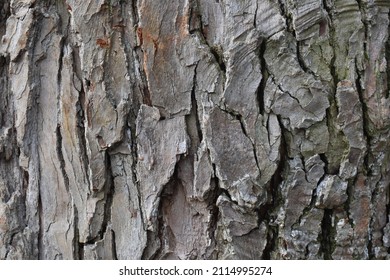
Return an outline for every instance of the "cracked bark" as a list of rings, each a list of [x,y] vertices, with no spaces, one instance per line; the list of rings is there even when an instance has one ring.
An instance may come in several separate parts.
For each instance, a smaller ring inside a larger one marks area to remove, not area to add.
[[[389,46],[390,6],[388,1],[341,0],[239,0],[212,1],[206,0],[167,1],[135,0],[63,1],[5,0],[0,11],[0,259],[390,259],[390,77]]]

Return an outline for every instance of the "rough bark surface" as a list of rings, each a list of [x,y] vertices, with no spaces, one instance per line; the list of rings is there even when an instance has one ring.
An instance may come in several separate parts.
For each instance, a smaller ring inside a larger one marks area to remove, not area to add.
[[[390,33],[390,2],[386,0],[99,0],[92,1],[66,0],[3,0],[0,10],[0,259],[390,259]]]

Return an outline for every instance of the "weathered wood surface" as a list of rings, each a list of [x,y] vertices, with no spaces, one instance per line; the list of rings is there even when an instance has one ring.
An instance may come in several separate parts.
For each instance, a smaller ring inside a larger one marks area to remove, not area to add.
[[[0,259],[390,259],[390,70],[389,1],[369,0],[104,0],[89,1],[66,0],[4,0],[0,7]]]

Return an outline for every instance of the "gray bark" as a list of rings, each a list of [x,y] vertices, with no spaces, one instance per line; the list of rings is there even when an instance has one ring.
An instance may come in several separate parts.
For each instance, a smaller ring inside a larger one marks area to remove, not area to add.
[[[80,1],[74,0],[4,0],[0,11],[0,259],[390,259],[390,35],[390,2],[377,0],[113,0]]]

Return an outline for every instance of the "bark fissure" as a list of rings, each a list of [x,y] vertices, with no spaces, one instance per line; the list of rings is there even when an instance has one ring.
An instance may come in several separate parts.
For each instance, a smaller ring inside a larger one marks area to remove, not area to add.
[[[372,260],[375,259],[375,254],[373,242],[373,237],[374,219],[375,218],[371,217],[369,223],[368,234],[367,249],[368,255],[368,259]],[[373,193],[371,201],[371,205],[373,205],[375,201],[375,199],[374,201],[375,196]]]
[[[225,58],[221,46],[217,45],[212,46],[207,39],[207,34],[205,34],[205,29],[203,21],[201,16],[199,16],[199,20],[200,24],[199,23],[199,28],[195,28],[189,32],[191,33],[189,34],[196,34],[200,40],[202,44],[206,45],[218,66],[220,70],[223,74],[226,79],[226,69]]]
[[[259,212],[259,222],[264,221],[268,224],[266,245],[262,255],[262,259],[268,260],[273,259],[273,253],[277,250],[279,241],[278,239],[279,235],[279,226],[277,223],[278,214],[278,210],[284,203],[284,199],[280,187],[284,179],[283,175],[285,171],[285,164],[288,158],[286,149],[287,145],[284,134],[283,130],[284,130],[282,123],[278,115],[278,123],[282,129],[281,134],[281,142],[279,148],[280,159],[279,160],[278,165],[270,181],[269,186],[269,192],[272,199],[262,207]]]
[[[283,0],[278,0],[279,8],[281,16],[285,19],[286,27],[287,27],[287,31],[296,39],[296,32],[294,28],[293,21],[290,11],[288,9],[288,5],[287,7],[285,3],[283,3]],[[296,41],[297,43],[297,40]]]
[[[138,50],[142,52],[142,33],[138,34],[141,38],[139,38],[140,45],[134,44],[123,27],[121,30],[121,40],[125,54],[128,74],[130,78],[130,82],[132,90],[129,94],[132,105],[127,116],[127,125],[124,133],[129,133],[128,140],[130,145],[131,155],[131,175],[132,181],[137,191],[137,197],[136,199],[140,208],[141,221],[145,221],[143,210],[143,204],[141,196],[140,184],[137,173],[137,167],[139,155],[138,154],[136,136],[136,119],[141,103],[152,106],[151,97],[149,92],[147,79],[143,68],[139,66],[143,63],[141,63]],[[140,15],[138,7],[138,0],[131,1],[131,7],[130,12],[132,16],[132,23],[134,30],[139,30],[139,21]],[[125,10],[125,1],[121,1],[121,11],[123,14]],[[135,78],[133,72],[138,73],[141,79],[140,81]],[[137,91],[141,92],[142,102],[137,97]],[[143,224],[142,230],[147,230],[147,225]],[[133,40],[137,42],[135,34]],[[122,16],[125,18],[126,14]]]
[[[44,230],[43,215],[43,211],[41,193],[40,195],[41,191],[39,188],[38,197],[38,203],[37,207],[39,228],[38,235],[38,253],[39,259],[44,259],[43,254],[43,238]]]
[[[390,10],[389,8],[388,18],[389,22],[388,29],[389,31],[387,35],[387,40],[385,46],[385,56],[387,64],[386,67],[386,71],[387,89],[385,92],[384,96],[387,100],[390,96]]]
[[[225,76],[226,74],[226,66],[224,61],[224,57],[220,50],[216,47],[211,47],[208,45],[206,39],[205,41],[208,46],[210,50],[210,52],[213,56],[221,71]]]
[[[347,198],[347,199],[344,205],[343,206],[344,211],[346,212],[347,220],[347,221],[353,230],[355,224],[353,218],[352,219],[351,206],[352,200],[353,198],[354,186],[356,183],[357,179],[355,180],[348,180],[348,185],[346,190]]]
[[[361,75],[356,65],[356,70],[357,78],[355,82],[355,84],[362,110],[362,128],[365,139],[365,145],[367,148],[364,152],[363,158],[364,158],[363,162],[364,166],[363,165],[364,171],[363,169],[364,174],[369,176],[370,167],[369,166],[370,148],[372,144],[372,139],[370,131],[370,127],[368,110],[367,105],[365,101],[364,95],[364,91],[361,85],[362,84],[362,80]]]
[[[174,172],[167,183],[162,187],[159,195],[158,210],[158,215],[153,223],[156,228],[155,233],[159,241],[159,245],[157,249],[154,254],[149,259],[164,259],[170,250],[170,245],[171,237],[166,233],[167,227],[166,222],[165,224],[163,207],[166,203],[170,204],[170,202],[173,198],[173,193],[175,192],[174,188],[177,188],[180,183],[180,179],[178,176],[178,168],[182,161],[178,160],[175,166]]]
[[[290,19],[288,19],[288,17],[286,7],[284,3],[283,4],[283,0],[278,0],[278,5],[281,16],[285,18],[286,22],[286,24],[289,31],[290,29]]]
[[[262,76],[261,81],[256,91],[256,96],[258,104],[260,115],[264,115],[265,106],[264,104],[264,100],[265,96],[264,95],[267,82],[269,75],[266,62],[264,56],[266,49],[266,44],[267,44],[265,39],[264,38],[260,45],[259,52],[258,57],[259,55],[261,70]]]
[[[211,179],[211,184],[210,184],[213,188],[210,196],[208,202],[208,208],[210,211],[211,216],[210,220],[208,224],[208,230],[210,241],[210,246],[211,250],[215,252],[216,256],[219,254],[215,251],[218,246],[218,240],[216,235],[218,226],[218,222],[220,218],[220,211],[217,205],[217,201],[220,195],[222,194],[223,190],[220,186],[219,179],[216,172],[216,166],[212,162],[213,176]],[[208,155],[210,155],[210,151],[208,151]],[[210,253],[210,257],[213,255]]]
[[[84,245],[85,247],[84,243],[79,243],[78,245],[79,251],[78,249],[79,258],[77,259],[82,260],[84,259]]]
[[[194,68],[194,71],[191,92],[191,107],[190,114],[185,116],[186,118],[186,123],[188,131],[190,135],[191,141],[191,146],[194,153],[195,153],[197,147],[203,139],[203,135],[201,127],[201,122],[199,118],[198,111],[198,101],[196,97],[197,85],[197,70],[198,64],[196,64]],[[196,136],[195,134],[194,136],[195,132],[196,130]]]
[[[116,239],[114,238],[116,237],[115,232],[114,230],[111,230],[112,240],[111,247],[113,258],[114,260],[118,260],[117,251]]]
[[[332,260],[332,254],[334,250],[335,238],[335,231],[332,219],[333,214],[333,210],[329,209],[325,209],[323,219],[321,223],[321,231],[320,242],[321,246],[320,248],[320,252],[322,252],[325,260]]]
[[[386,219],[386,223],[387,225],[390,221],[390,200],[389,202],[390,198],[389,199],[390,195],[390,183],[387,188],[387,195],[388,197],[386,207],[386,214],[387,212]]]
[[[77,134],[80,141],[78,146],[80,153],[80,155],[86,177],[88,181],[88,185],[91,186],[92,182],[90,182],[90,171],[89,167],[90,165],[89,158],[87,153],[86,124],[87,126],[86,111],[86,100],[84,88],[82,85],[81,91],[78,92],[78,100],[75,106],[78,108],[77,117]]]
[[[219,186],[219,182],[216,176],[211,179],[211,184],[214,188],[211,193],[208,200],[208,206],[207,208],[210,212],[210,218],[207,229],[209,240],[210,238],[210,244],[206,250],[207,255],[204,257],[207,259],[212,259],[216,257],[216,249],[218,242],[216,235],[217,228],[220,214],[219,208],[216,204],[218,198],[222,192]]]
[[[39,260],[44,258],[43,246],[44,247],[43,241],[44,229],[44,212],[42,200],[42,189],[40,185],[40,181],[41,167],[39,162],[38,143],[38,136],[36,132],[38,129],[38,122],[32,121],[37,119],[38,113],[37,99],[39,98],[40,82],[39,71],[33,71],[36,64],[36,57],[34,56],[39,37],[39,34],[42,28],[42,21],[43,17],[41,13],[34,13],[34,18],[37,22],[31,33],[31,38],[29,38],[28,44],[30,51],[27,56],[28,62],[28,82],[31,86],[31,90],[28,97],[28,103],[36,106],[27,108],[26,117],[26,125],[28,128],[24,136],[25,142],[23,147],[23,152],[30,156],[31,164],[33,163],[36,174],[34,174],[35,180],[38,180],[35,183],[37,187],[37,207],[38,225],[39,225],[37,237],[37,253]],[[34,85],[33,81],[38,81],[38,83]]]
[[[69,194],[69,178],[67,174],[65,166],[65,162],[62,148],[63,146],[62,136],[61,129],[61,121],[57,118],[56,139],[56,148],[57,156],[59,160],[60,168],[64,182],[65,188]],[[57,84],[57,111],[58,116],[61,116],[61,93],[60,95],[62,84],[62,74],[63,68],[64,50],[66,41],[66,37],[61,37],[59,44],[60,52],[58,60]],[[61,29],[61,20],[58,20],[57,22],[59,26],[58,28]]]
[[[2,38],[6,31],[6,24],[5,24],[7,19],[11,14],[10,5],[9,1],[4,0],[3,3],[2,7],[0,10],[0,24],[1,22],[0,29],[0,38]]]
[[[112,207],[114,192],[115,192],[114,183],[113,179],[114,179],[112,172],[112,168],[111,157],[107,151],[105,153],[106,166],[108,173],[108,179],[106,183],[105,196],[105,203],[104,208],[103,219],[101,227],[99,239],[102,240],[106,234],[111,223],[111,215]]]
[[[59,160],[60,168],[64,182],[65,187],[68,193],[69,191],[69,179],[65,166],[65,162],[62,149],[63,144],[62,141],[61,127],[58,123],[56,131],[56,149],[57,155]]]
[[[256,0],[256,5],[254,13],[254,16],[253,25],[256,30],[257,27],[257,16],[259,5],[259,4]]]
[[[80,247],[81,246],[79,229],[78,226],[79,220],[77,208],[74,204],[73,206],[73,228],[74,232],[73,245],[73,259],[76,260],[82,260],[83,258],[83,253]]]

